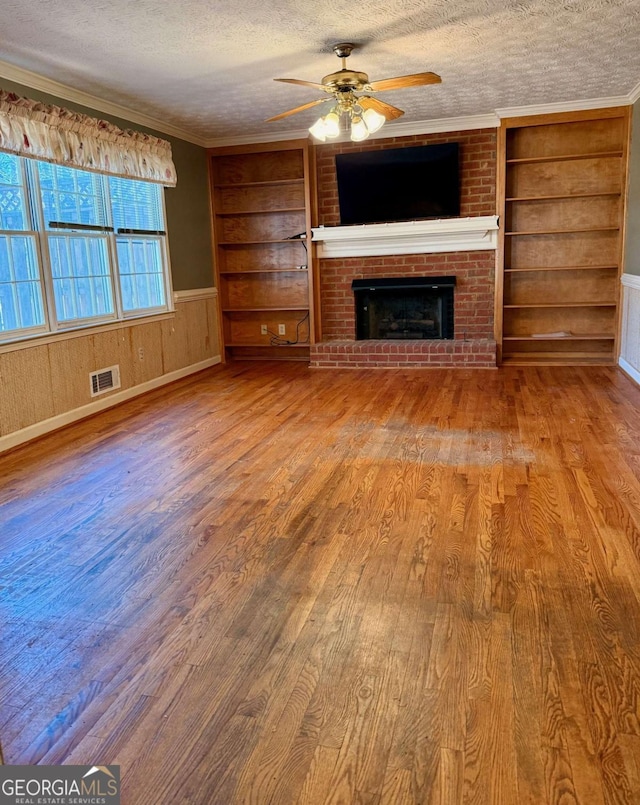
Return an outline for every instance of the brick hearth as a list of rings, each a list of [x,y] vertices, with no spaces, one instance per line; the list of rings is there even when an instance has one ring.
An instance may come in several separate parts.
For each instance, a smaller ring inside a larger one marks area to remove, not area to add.
[[[456,340],[408,340],[396,341],[386,340],[342,341],[338,340],[319,343],[311,347],[310,364],[312,368],[383,368],[400,367],[409,368],[464,366],[478,368],[496,368],[496,345],[494,339],[475,339],[470,341]]]

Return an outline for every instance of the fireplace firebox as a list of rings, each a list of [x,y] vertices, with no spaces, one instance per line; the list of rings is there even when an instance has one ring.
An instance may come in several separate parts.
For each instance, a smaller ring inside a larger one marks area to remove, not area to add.
[[[430,339],[454,339],[454,297],[455,277],[405,277],[399,278],[353,279],[352,284],[355,300],[357,340],[378,339],[387,340]]]

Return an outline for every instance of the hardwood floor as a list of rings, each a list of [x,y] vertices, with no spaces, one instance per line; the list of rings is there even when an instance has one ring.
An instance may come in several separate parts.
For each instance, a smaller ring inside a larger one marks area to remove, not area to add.
[[[120,763],[124,803],[139,805],[422,803],[631,805],[640,802],[640,390],[613,368],[509,368],[494,372],[465,370],[313,371],[301,364],[256,363],[217,367],[2,456],[0,568],[0,733],[7,763]]]

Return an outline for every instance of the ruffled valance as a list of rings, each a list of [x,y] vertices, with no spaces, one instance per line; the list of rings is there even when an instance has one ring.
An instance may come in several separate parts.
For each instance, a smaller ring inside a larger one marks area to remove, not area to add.
[[[166,141],[138,131],[121,129],[114,124],[60,107],[44,104],[0,89],[0,150],[22,156],[126,178],[147,180],[169,186],[176,186],[177,178],[171,152],[171,145]]]

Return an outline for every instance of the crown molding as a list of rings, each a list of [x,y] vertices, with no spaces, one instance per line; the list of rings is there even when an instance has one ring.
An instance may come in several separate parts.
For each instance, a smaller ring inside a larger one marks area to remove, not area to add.
[[[497,128],[500,124],[498,117],[492,113],[487,114],[417,121],[400,122],[391,124],[389,128],[384,127],[374,134],[371,139],[378,138],[396,137],[468,130],[475,130],[485,128]]]
[[[204,147],[209,148],[223,147],[237,145],[251,145],[255,144],[277,142],[294,139],[305,139],[309,137],[309,130],[305,129],[288,130],[284,132],[279,132],[271,134],[255,134],[241,135],[209,139],[204,142]]]
[[[497,128],[500,124],[499,118],[494,114],[479,115],[397,123],[393,122],[384,126],[377,132],[371,135],[368,140],[446,132],[473,130],[484,128]],[[244,145],[293,139],[303,139],[309,137],[308,129],[299,129],[266,136],[261,134],[212,139],[208,141],[206,147],[210,148],[234,145]],[[346,132],[325,144],[350,141],[349,136]],[[320,148],[323,143],[316,143]]]
[[[586,111],[594,109],[623,106],[632,104],[631,93],[626,95],[573,101],[569,102],[558,102],[526,106],[500,108],[496,110],[496,114],[500,119],[505,118],[580,111]]]
[[[629,92],[629,99],[631,104],[635,104],[640,98],[640,82]]]
[[[205,147],[205,140],[183,129],[126,107],[111,102],[99,97],[73,88],[69,86],[4,61],[0,60],[0,77],[81,105],[100,112],[114,116],[200,146]]]

